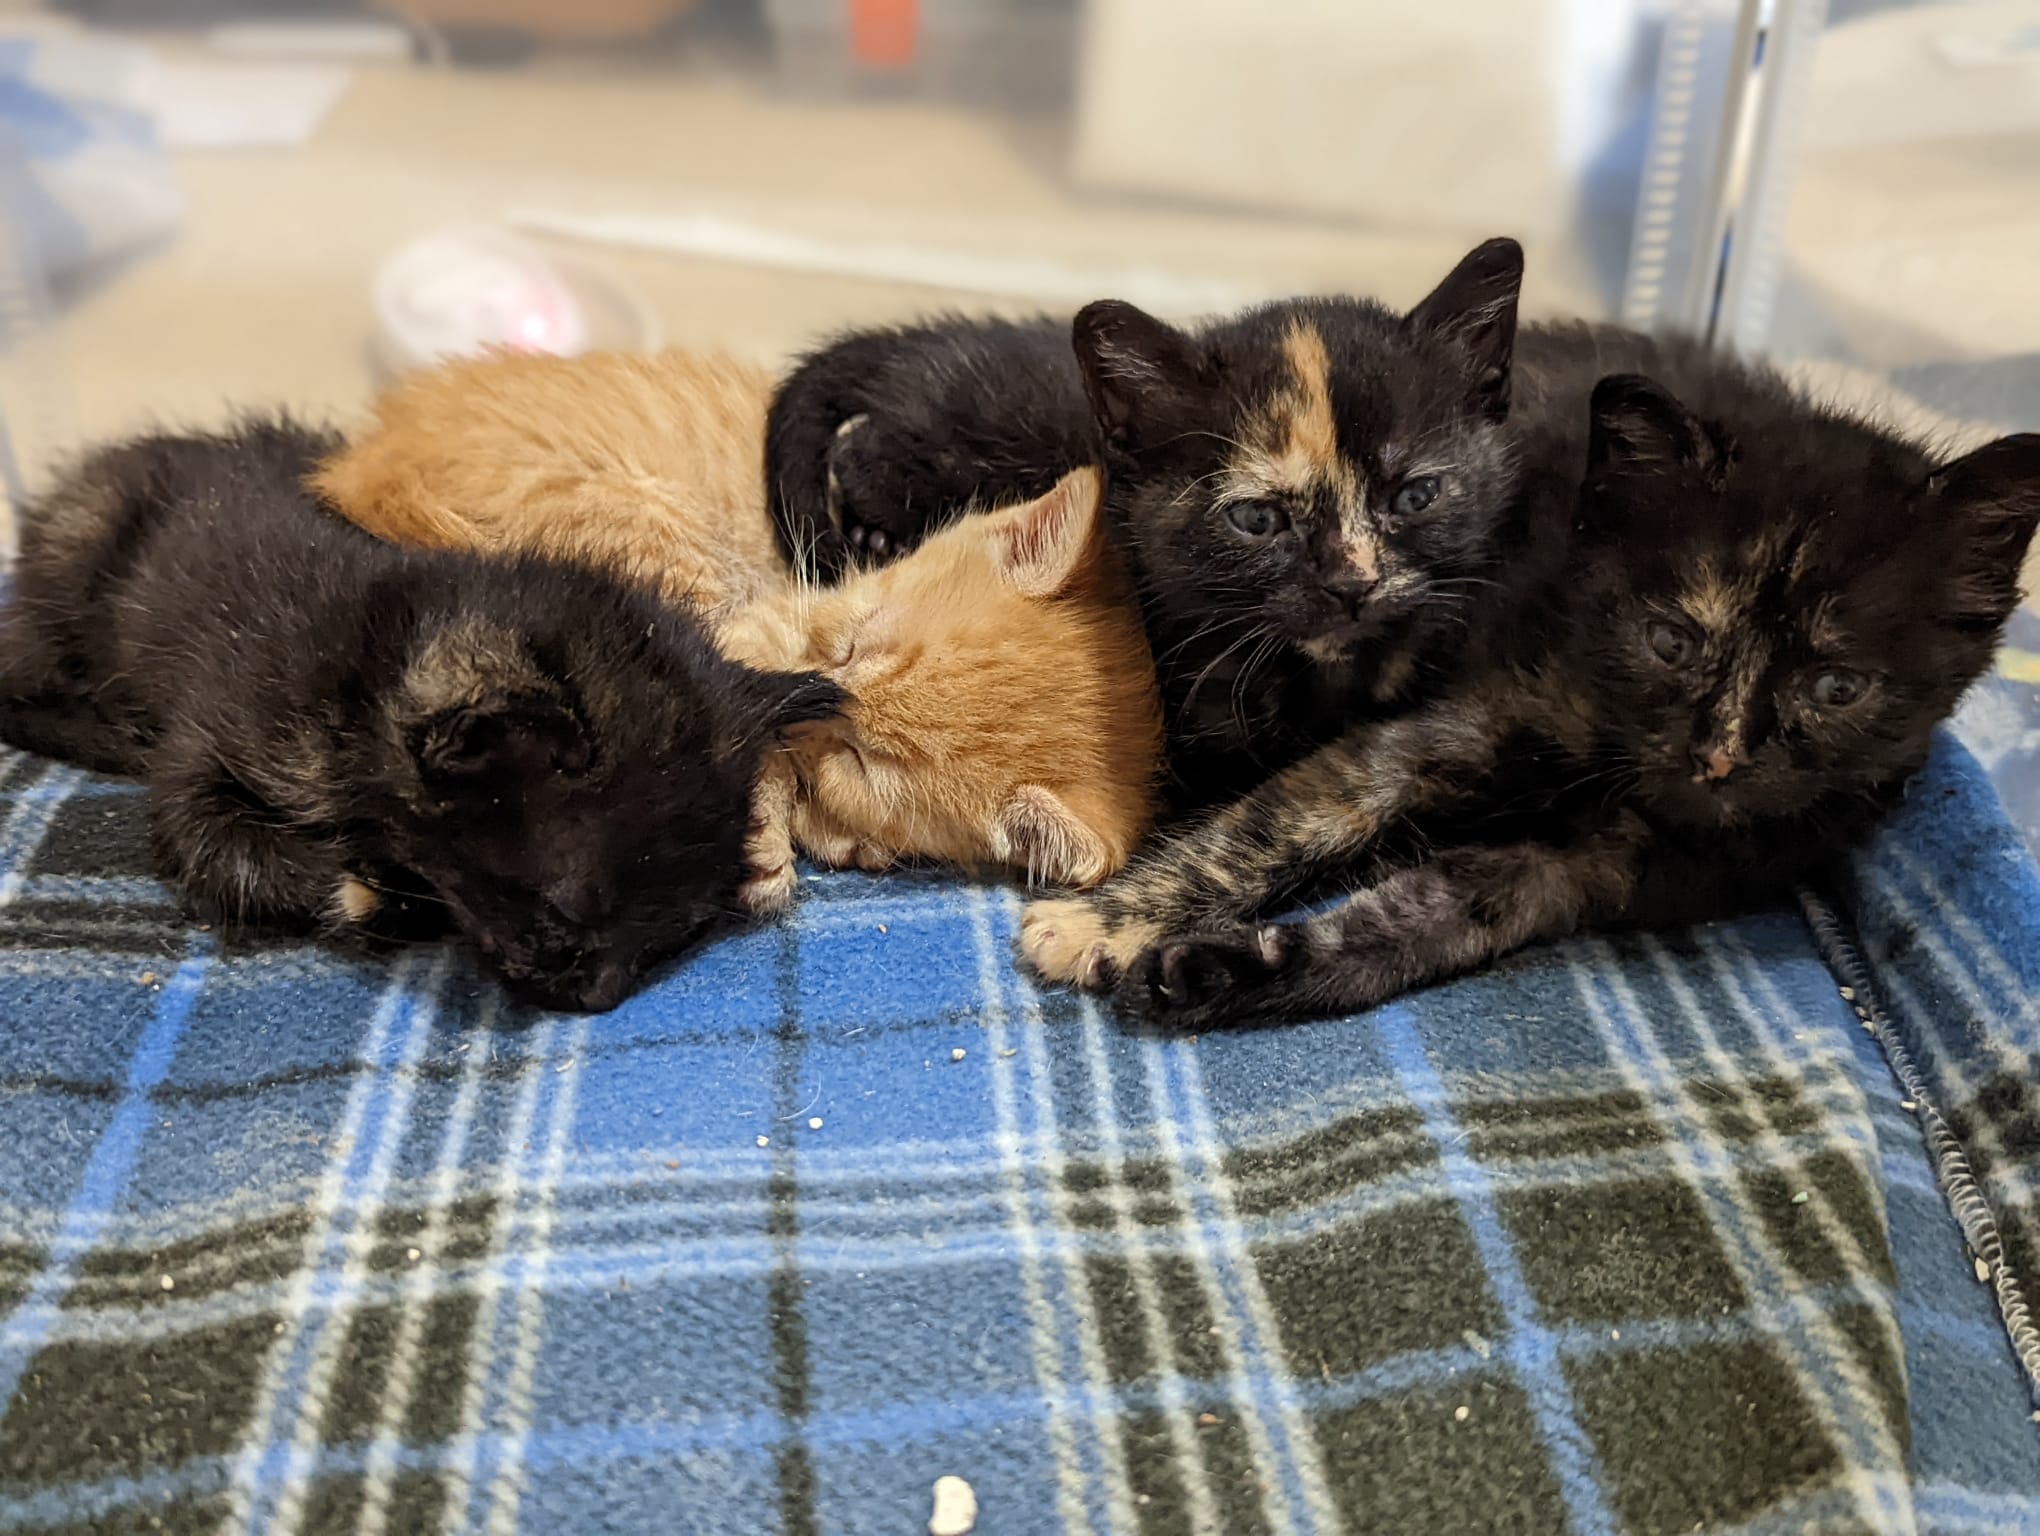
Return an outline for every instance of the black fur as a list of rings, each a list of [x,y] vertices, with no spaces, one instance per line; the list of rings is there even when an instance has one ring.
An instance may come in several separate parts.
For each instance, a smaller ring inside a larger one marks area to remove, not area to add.
[[[1480,965],[1520,945],[1581,929],[1706,921],[1787,897],[1797,883],[1827,880],[1924,762],[1932,732],[1985,667],[2016,601],[2019,567],[2040,517],[2040,435],[2012,436],[1939,467],[1923,448],[1806,402],[1773,374],[1618,333],[1576,328],[1551,333],[1571,362],[1640,359],[1681,391],[1635,374],[1612,375],[1594,391],[1583,449],[1542,455],[1526,496],[1531,526],[1509,592],[1475,640],[1461,675],[1427,706],[1356,730],[1223,811],[1157,845],[1091,897],[1030,909],[1028,952],[1090,984],[1113,987],[1124,1010],[1188,1028],[1348,1011]],[[1291,925],[1264,922],[1308,882],[1329,880],[1355,892],[1338,908]],[[1096,944],[1072,964],[1068,935]]]
[[[281,421],[249,423],[228,436],[150,436],[94,452],[51,494],[25,510],[13,602],[0,621],[0,736],[17,746],[149,780],[153,834],[164,869],[197,916],[212,921],[413,937],[449,922],[476,943],[511,984],[546,1006],[600,1010],[617,1003],[654,963],[683,949],[735,908],[752,790],[762,755],[786,726],[834,714],[843,696],[818,676],[758,674],[718,657],[693,618],[608,575],[554,560],[401,550],[378,542],[320,506],[301,478],[336,440]]]
[[[1098,458],[1107,466],[1107,513],[1136,580],[1158,662],[1178,804],[1202,805],[1240,792],[1357,719],[1407,708],[1443,677],[1512,537],[1517,427],[1508,420],[1521,249],[1499,239],[1476,249],[1407,317],[1364,299],[1294,299],[1184,331],[1110,300],[1080,311],[1060,352],[1053,322],[956,322],[847,337],[797,368],[775,400],[767,454],[777,523],[790,549],[900,551],[968,506],[1037,494],[1072,464]],[[1413,514],[1397,512],[1399,488],[1428,475],[1439,482],[1436,502]],[[1298,336],[1322,361],[1317,410],[1299,387]],[[1318,471],[1293,483],[1270,483],[1269,462],[1286,458]],[[1242,532],[1242,504],[1267,521],[1266,534]],[[1565,422],[1582,432],[1576,401]]]
[[[806,357],[777,389],[766,422],[766,477],[776,531],[787,556],[832,580],[852,561],[896,557],[969,508],[1002,506],[1044,495],[1066,471],[1098,460],[1097,434],[1070,344],[1069,321],[974,319],[953,314],[906,327],[847,332]]]

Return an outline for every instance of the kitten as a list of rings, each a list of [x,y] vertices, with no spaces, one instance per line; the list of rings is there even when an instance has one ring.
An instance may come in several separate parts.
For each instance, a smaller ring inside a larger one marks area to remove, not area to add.
[[[882,520],[883,548],[910,545],[973,497],[997,498],[1095,453],[1107,469],[1107,515],[1130,562],[1158,663],[1177,802],[1190,806],[1232,796],[1360,718],[1410,707],[1451,667],[1473,606],[1506,559],[1517,472],[1509,402],[1522,252],[1512,240],[1482,245],[1405,317],[1365,299],[1281,301],[1184,332],[1117,301],[1088,305],[1073,322],[1074,369],[1050,362],[1046,326],[944,325],[837,342],[789,378],[776,407],[767,477],[785,490],[777,511],[790,545],[842,543],[815,491],[815,446],[840,432],[826,455],[844,514]],[[1069,388],[1082,388],[1093,426],[1085,439]]]
[[[764,756],[784,731],[834,715],[843,695],[814,674],[762,674],[719,657],[691,617],[604,573],[551,559],[394,550],[322,508],[301,481],[334,438],[274,421],[221,436],[150,436],[92,453],[55,492],[24,510],[21,560],[0,640],[0,738],[149,781],[153,840],[168,876],[200,919],[411,939],[452,922],[516,990],[548,1006],[596,1011],[615,1005],[652,965],[684,949],[736,907],[751,794]]]
[[[378,536],[406,544],[594,553],[711,604],[709,618],[726,653],[760,665],[820,671],[854,692],[844,716],[777,764],[762,790],[754,849],[761,874],[744,895],[756,911],[777,909],[793,892],[790,839],[823,864],[878,867],[907,857],[1002,864],[1051,883],[1092,884],[1119,867],[1154,815],[1161,743],[1153,664],[1118,561],[1101,533],[1097,475],[1087,469],[892,566],[826,592],[811,592],[777,551],[757,465],[771,383],[765,374],[739,364],[672,351],[648,359],[598,353],[569,360],[509,353],[414,374],[378,401],[376,424],[323,464],[315,483],[347,515]]]
[[[729,618],[719,633],[725,652],[758,666],[814,669],[849,690],[852,701],[840,722],[815,732],[780,756],[777,801],[759,812],[764,833],[752,856],[762,882],[757,898],[770,906],[792,892],[795,843],[824,863],[882,869],[902,850],[963,865],[991,860],[1056,883],[1091,886],[1122,866],[1152,819],[1162,729],[1152,673],[1130,588],[1105,546],[1098,472],[1080,468],[1036,500],[944,528],[904,559],[823,590],[791,589]]]
[[[1346,1012],[1478,966],[1527,943],[1590,927],[1706,921],[1787,896],[1798,883],[1827,878],[1925,760],[1931,734],[1983,669],[2017,600],[2018,569],[2040,516],[2040,435],[2011,436],[1937,468],[1923,449],[1799,398],[1777,376],[1618,334],[1578,332],[1589,350],[1653,351],[1687,387],[1687,404],[1642,375],[1611,375],[1594,390],[1585,460],[1533,498],[1535,533],[1509,613],[1488,629],[1482,654],[1445,696],[1400,718],[1364,725],[1220,813],[1156,846],[1088,899],[1034,904],[1023,917],[1023,951],[1044,976],[1112,990],[1124,1011],[1188,1028]],[[1287,897],[1324,880],[1365,883],[1337,908],[1292,924],[1263,921]]]
[[[789,572],[765,515],[757,460],[772,383],[768,372],[737,360],[673,349],[650,355],[595,353],[573,358],[501,351],[408,374],[374,403],[374,423],[324,460],[311,480],[316,489],[353,521],[390,542],[436,548],[538,549],[619,566],[713,616],[787,586]]]

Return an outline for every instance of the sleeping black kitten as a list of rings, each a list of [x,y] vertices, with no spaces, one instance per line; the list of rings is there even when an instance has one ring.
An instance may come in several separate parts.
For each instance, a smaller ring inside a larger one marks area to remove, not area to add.
[[[843,695],[819,676],[760,674],[720,658],[690,617],[607,575],[555,560],[402,550],[380,543],[322,508],[300,480],[336,440],[283,422],[249,424],[230,436],[150,436],[91,454],[54,493],[25,509],[13,603],[0,621],[0,737],[22,748],[149,780],[153,837],[166,873],[201,919],[410,938],[455,925],[515,988],[547,1006],[594,1010],[614,1006],[649,969],[737,910],[749,805],[761,758],[786,728],[834,714]]]
[[[1931,734],[1986,665],[2016,600],[2019,568],[2040,516],[2040,435],[2011,436],[1937,468],[1922,449],[1804,401],[1775,376],[1615,333],[1574,329],[1562,338],[1582,357],[1643,352],[1684,381],[1690,407],[1641,375],[1610,376],[1594,392],[1585,462],[1531,484],[1532,537],[1509,594],[1461,676],[1438,700],[1395,719],[1362,726],[1201,824],[1181,829],[1088,897],[1033,904],[1023,920],[1023,949],[1044,976],[1114,992],[1123,1010],[1189,1028],[1351,1011],[1578,928],[1707,920],[1788,896],[1798,882],[1825,879],[1925,760]],[[1330,911],[1287,925],[1264,920],[1301,889],[1330,879],[1358,892]]]
[[[846,339],[804,364],[780,391],[768,436],[768,471],[782,537],[791,548],[843,542],[816,487],[839,487],[838,515],[863,519],[865,548],[901,549],[970,502],[998,503],[1046,485],[1068,465],[1100,456],[1108,469],[1107,513],[1136,581],[1158,664],[1178,803],[1199,804],[1237,794],[1359,717],[1405,709],[1450,667],[1473,608],[1508,556],[1516,479],[1510,373],[1523,259],[1515,241],[1493,240],[1472,252],[1405,318],[1367,299],[1305,299],[1272,304],[1186,332],[1117,301],[1089,305],[1073,323],[1074,365],[1051,357],[1045,325],[953,324]]]

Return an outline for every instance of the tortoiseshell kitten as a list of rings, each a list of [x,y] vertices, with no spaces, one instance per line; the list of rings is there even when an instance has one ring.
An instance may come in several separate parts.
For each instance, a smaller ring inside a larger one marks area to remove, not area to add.
[[[1187,1028],[1342,1013],[1474,968],[1525,944],[1586,928],[1705,921],[1787,896],[1798,883],[1827,878],[1925,760],[1931,734],[1986,665],[2017,599],[2018,570],[2040,516],[2040,435],[2009,436],[1938,468],[1922,448],[1806,402],[1773,374],[1720,362],[1702,369],[1691,347],[1661,354],[1689,390],[1690,408],[1647,377],[1612,375],[1593,391],[1590,442],[1569,496],[1558,477],[1531,497],[1535,532],[1513,601],[1460,681],[1426,707],[1355,730],[1222,811],[1167,838],[1086,899],[1034,903],[1023,918],[1022,949],[1043,976],[1113,993],[1124,1012]],[[1291,924],[1264,920],[1301,889],[1328,879],[1364,883],[1336,908]],[[1641,338],[1576,330],[1579,346],[1653,351]]]
[[[1522,251],[1506,238],[1476,248],[1406,317],[1364,298],[1284,300],[1186,332],[1115,300],[1088,305],[1073,322],[1074,374],[1089,404],[1090,438],[1070,400],[1066,364],[1049,364],[1042,326],[949,326],[842,341],[802,366],[781,390],[768,431],[768,473],[783,538],[792,549],[839,535],[813,490],[834,477],[843,515],[889,502],[916,514],[887,524],[886,550],[900,549],[969,502],[1025,494],[1089,451],[1107,466],[1106,516],[1127,556],[1157,659],[1177,805],[1203,805],[1241,792],[1359,718],[1406,709],[1451,668],[1479,595],[1497,579],[1511,536],[1518,466],[1509,411]],[[870,464],[885,470],[853,491],[845,477]]]
[[[737,913],[750,808],[763,760],[791,727],[834,717],[847,697],[818,674],[759,672],[719,656],[692,615],[593,567],[538,557],[404,550],[383,544],[325,509],[302,480],[338,440],[283,422],[249,422],[229,435],[150,435],[91,453],[51,494],[25,507],[14,597],[0,619],[0,740],[149,782],[153,841],[166,874],[195,914],[209,921],[400,939],[460,929],[513,988],[548,1007],[601,1011],[620,1001],[650,969]]]

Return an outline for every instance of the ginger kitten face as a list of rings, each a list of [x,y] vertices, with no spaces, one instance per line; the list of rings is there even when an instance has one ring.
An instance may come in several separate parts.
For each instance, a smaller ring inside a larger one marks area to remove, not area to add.
[[[1153,816],[1161,726],[1151,657],[1129,592],[1105,543],[1099,522],[1100,480],[1083,468],[1032,503],[964,520],[938,533],[902,561],[770,605],[782,644],[853,695],[847,716],[798,748],[809,794],[801,841],[823,861],[880,864],[895,856],[1000,863],[1055,883],[1092,884],[1119,868]]]

